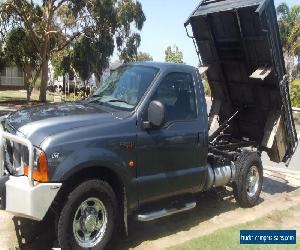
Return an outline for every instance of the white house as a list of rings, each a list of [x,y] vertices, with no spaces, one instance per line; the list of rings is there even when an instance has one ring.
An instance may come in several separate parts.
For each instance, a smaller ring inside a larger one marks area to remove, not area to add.
[[[0,90],[19,89],[23,89],[25,88],[24,81],[24,74],[22,70],[16,66],[12,66],[10,67],[6,67],[4,70],[0,71]]]

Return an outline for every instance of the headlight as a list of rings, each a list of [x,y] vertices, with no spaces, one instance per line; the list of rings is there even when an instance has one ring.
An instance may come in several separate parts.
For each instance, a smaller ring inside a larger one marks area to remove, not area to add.
[[[38,148],[34,148],[34,164],[33,173],[32,175],[34,180],[40,182],[48,182],[49,178],[48,177],[48,161],[45,152],[44,152]],[[28,176],[29,167],[26,163],[24,166],[24,175],[27,176]]]

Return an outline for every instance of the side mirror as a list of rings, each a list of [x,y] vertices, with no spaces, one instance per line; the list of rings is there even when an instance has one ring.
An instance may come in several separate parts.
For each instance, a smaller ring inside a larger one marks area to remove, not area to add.
[[[148,121],[146,122],[144,122],[144,128],[147,129],[151,128],[152,127],[160,127],[164,124],[165,118],[165,109],[164,104],[159,101],[155,100],[150,102],[148,109]]]

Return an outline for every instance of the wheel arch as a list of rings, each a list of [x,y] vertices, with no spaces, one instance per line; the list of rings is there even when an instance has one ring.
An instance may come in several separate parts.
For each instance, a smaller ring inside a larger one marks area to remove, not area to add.
[[[100,179],[107,182],[112,188],[117,198],[118,205],[120,210],[120,222],[124,221],[123,222],[124,228],[127,234],[127,219],[128,215],[127,213],[128,209],[127,200],[128,200],[127,195],[128,195],[126,182],[120,175],[120,174],[110,168],[103,166],[92,166],[88,166],[84,168],[81,168],[76,171],[72,171],[72,173],[67,174],[64,178],[63,184],[57,198],[60,202],[54,202],[54,208],[56,211],[60,211],[64,203],[62,200],[64,201],[72,190],[85,181],[93,179]]]

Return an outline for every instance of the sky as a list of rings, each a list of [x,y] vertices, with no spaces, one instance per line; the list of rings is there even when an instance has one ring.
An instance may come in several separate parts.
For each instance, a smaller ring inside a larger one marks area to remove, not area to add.
[[[138,0],[143,4],[143,9],[146,15],[147,19],[142,30],[141,35],[142,40],[139,50],[140,51],[149,53],[156,61],[164,61],[165,56],[164,52],[167,47],[171,45],[176,44],[183,53],[184,62],[190,65],[196,66],[198,65],[198,61],[192,39],[188,38],[185,31],[184,23],[200,2],[200,0]],[[300,4],[300,0],[275,0],[276,5],[284,1],[289,5]],[[117,58],[115,55],[113,59]]]

